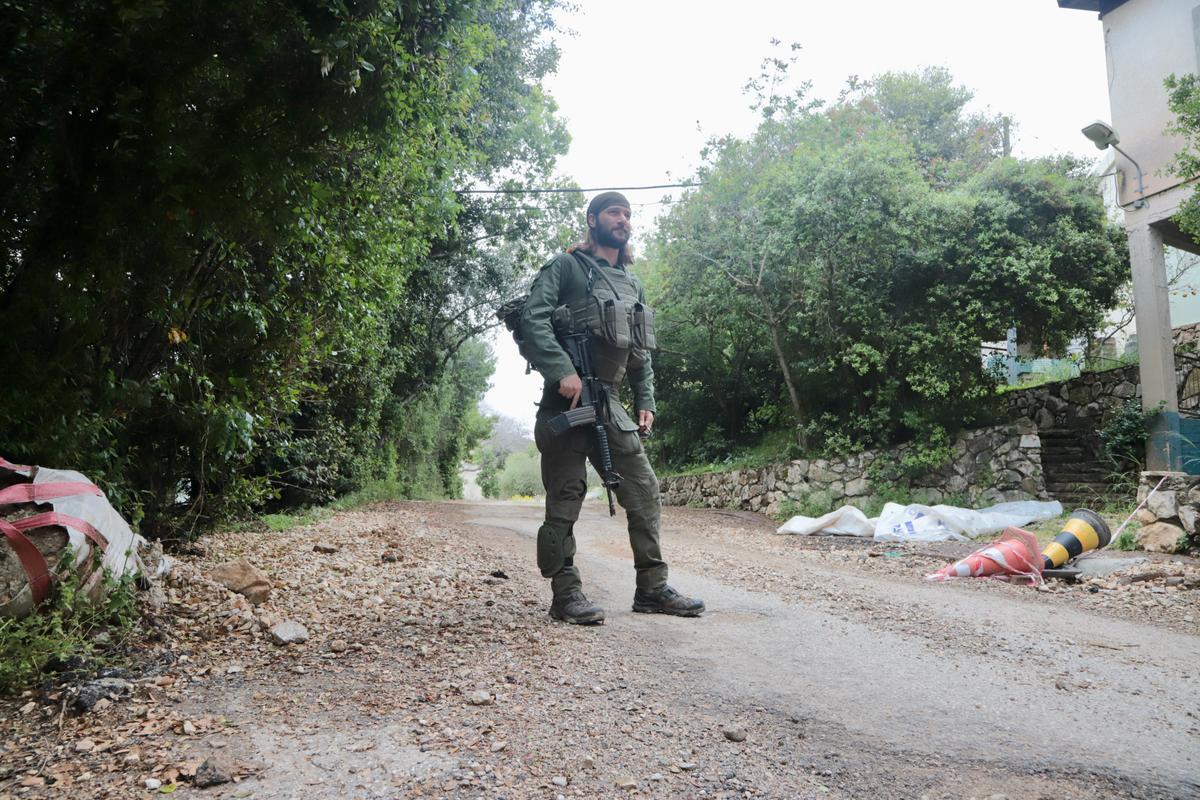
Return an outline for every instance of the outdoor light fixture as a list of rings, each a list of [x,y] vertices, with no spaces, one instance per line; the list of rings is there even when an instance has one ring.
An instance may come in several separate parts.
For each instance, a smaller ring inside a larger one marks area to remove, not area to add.
[[[1128,160],[1135,167],[1138,186],[1138,199],[1134,201],[1133,207],[1140,210],[1145,204],[1143,174],[1139,164],[1127,153],[1117,146],[1120,140],[1119,136],[1113,128],[1105,122],[1098,120],[1082,128],[1082,133],[1100,150],[1105,150],[1110,146]]]
[[[1082,133],[1095,144],[1098,149],[1103,150],[1109,146],[1118,144],[1120,139],[1117,133],[1107,124],[1102,121],[1098,120],[1082,128]]]

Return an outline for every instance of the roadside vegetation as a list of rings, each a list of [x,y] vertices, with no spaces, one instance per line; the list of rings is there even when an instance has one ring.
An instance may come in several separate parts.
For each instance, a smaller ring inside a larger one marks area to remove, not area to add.
[[[834,103],[810,98],[806,87],[788,90],[787,59],[770,59],[762,76],[747,88],[763,119],[754,135],[711,140],[692,188],[664,213],[643,270],[664,345],[654,361],[661,416],[652,454],[666,472],[777,454],[840,454],[912,440],[924,443],[922,468],[939,466],[954,431],[993,419],[996,382],[980,359],[980,343],[1000,339],[1011,325],[1053,349],[1096,327],[1129,272],[1123,232],[1107,220],[1096,183],[1082,163],[1063,158],[1024,160],[1005,156],[1006,119],[966,110],[971,94],[941,68],[851,82]]]
[[[477,337],[491,322],[491,308],[577,213],[578,198],[556,194],[522,200],[457,192],[472,185],[527,186],[547,183],[569,137],[540,81],[557,66],[551,14],[558,0],[472,0],[460,3],[327,4],[289,5],[249,0],[218,12],[193,4],[88,0],[70,5],[3,2],[5,105],[0,111],[0,243],[1,374],[15,377],[0,398],[0,454],[20,462],[75,468],[103,486],[120,512],[149,536],[190,538],[226,520],[262,511],[284,513],[364,491],[400,497],[456,495],[458,464],[489,429],[477,410],[493,358]]]
[[[134,578],[128,577],[117,580],[106,574],[104,581],[106,593],[99,603],[80,592],[79,574],[71,570],[55,583],[55,592],[35,613],[19,619],[0,615],[0,697],[32,685],[45,673],[87,670],[93,672],[100,667],[120,664],[127,656],[127,642],[135,632],[140,616],[136,604]]]

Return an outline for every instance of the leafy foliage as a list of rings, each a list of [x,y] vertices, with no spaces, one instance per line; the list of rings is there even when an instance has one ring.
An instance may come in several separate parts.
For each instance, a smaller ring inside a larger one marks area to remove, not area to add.
[[[694,188],[663,217],[653,250],[646,284],[660,315],[662,351],[655,362],[662,434],[656,456],[670,464],[716,460],[739,443],[760,439],[767,431],[791,428],[802,449],[841,451],[920,437],[928,451],[912,469],[933,467],[949,432],[984,416],[995,387],[980,357],[980,342],[1000,339],[1014,323],[1030,339],[1054,347],[1095,326],[1127,271],[1127,253],[1121,232],[1107,222],[1098,192],[1079,164],[1063,159],[1020,161],[997,154],[997,121],[966,116],[962,108],[970,94],[953,86],[940,70],[857,83],[827,110],[799,98],[782,111],[778,102],[749,139],[724,138],[711,142]]]
[[[1168,93],[1168,106],[1175,116],[1175,120],[1168,132],[1183,136],[1187,142],[1185,148],[1176,155],[1173,165],[1173,172],[1182,179],[1190,180],[1200,176],[1200,77],[1194,74],[1180,76],[1170,75],[1165,82]],[[1193,194],[1181,205],[1177,218],[1180,228],[1194,240],[1200,241],[1200,199]]]
[[[534,496],[544,492],[540,469],[540,457],[535,445],[531,444],[523,451],[512,453],[507,457],[499,477],[499,491],[502,498],[518,496]]]
[[[1145,442],[1152,422],[1159,410],[1144,410],[1140,401],[1132,398],[1110,412],[1099,432],[1105,453],[1114,462],[1114,466],[1126,468],[1137,468],[1145,461]]]
[[[1098,433],[1104,449],[1104,454],[1111,466],[1108,479],[1113,488],[1127,495],[1136,493],[1140,473],[1144,467],[1146,455],[1146,440],[1154,420],[1161,411],[1161,407],[1153,409],[1144,409],[1139,399],[1131,398],[1122,405],[1110,411]]]
[[[484,498],[501,498],[500,476],[509,455],[513,453],[525,452],[532,443],[526,428],[518,420],[505,416],[491,417],[491,431],[484,442],[477,449],[473,459],[480,465],[477,480]]]
[[[481,493],[486,498],[500,498],[500,474],[507,454],[500,454],[486,446],[482,450],[480,456],[480,467],[477,478]]]
[[[0,697],[30,686],[50,664],[94,660],[109,652],[119,651],[122,638],[134,628],[138,616],[135,605],[133,576],[115,579],[106,572],[104,580],[106,594],[103,600],[94,602],[80,592],[78,571],[68,570],[54,585],[54,593],[35,613],[22,618],[0,617]],[[71,563],[69,552],[60,557]]]
[[[456,193],[453,188],[484,180],[514,187],[544,181],[568,140],[539,79],[555,67],[558,52],[546,37],[555,0],[405,0],[393,4],[291,3],[257,0],[223,6],[143,0],[62,4],[0,1],[2,63],[0,263],[0,372],[12,378],[0,402],[0,452],[22,461],[77,468],[102,483],[120,510],[149,533],[180,535],[265,502],[274,508],[313,504],[391,476],[405,491],[456,492],[458,478],[449,463],[480,437],[484,424],[473,412],[491,361],[474,339],[487,324],[486,310],[517,276],[531,244],[553,238],[572,201],[521,202]]]

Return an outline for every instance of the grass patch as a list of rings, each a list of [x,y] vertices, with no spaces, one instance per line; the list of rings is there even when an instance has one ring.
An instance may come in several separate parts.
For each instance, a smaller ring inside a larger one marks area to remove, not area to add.
[[[822,516],[832,510],[827,503],[815,502],[806,497],[804,501],[798,502],[790,498],[786,498],[780,502],[778,512],[773,516],[777,521],[784,522],[795,516],[801,516],[815,518]]]
[[[426,491],[419,489],[415,490],[411,487],[394,480],[381,479],[367,482],[362,488],[341,497],[325,508],[340,511],[352,510],[367,505],[405,500],[433,500],[444,499],[443,495],[431,490]]]
[[[345,495],[324,506],[315,506],[296,510],[289,513],[262,514],[256,520],[272,531],[280,532],[299,527],[314,525],[328,519],[339,511],[348,511],[374,504],[410,500],[444,500],[444,495],[431,489],[414,488],[395,480],[381,479],[368,482],[360,489]],[[251,521],[240,524],[255,524]]]
[[[1077,377],[1073,368],[1068,365],[1060,365],[1025,382],[1014,385],[1001,384],[997,386],[997,393],[1001,394],[1033,388],[1053,383],[1058,383],[1073,379],[1088,373],[1102,373],[1124,368],[1139,362],[1136,352],[1115,359],[1099,357],[1086,360],[1082,365]]]
[[[1138,545],[1136,539],[1136,523],[1131,523],[1120,535],[1110,543],[1109,547],[1116,550],[1125,551],[1132,551],[1138,549]]]
[[[330,508],[320,507],[314,507],[300,510],[292,514],[265,514],[260,517],[261,522],[272,531],[280,532],[296,527],[301,527],[316,524],[331,516],[333,512]]]
[[[138,617],[133,575],[114,580],[107,572],[104,579],[108,595],[98,602],[91,601],[79,591],[78,575],[72,572],[56,583],[54,594],[35,613],[20,619],[0,616],[0,695],[14,694],[38,682],[49,664],[83,662],[93,667],[110,663],[122,649],[122,644],[136,626]],[[61,557],[70,560],[68,552]]]

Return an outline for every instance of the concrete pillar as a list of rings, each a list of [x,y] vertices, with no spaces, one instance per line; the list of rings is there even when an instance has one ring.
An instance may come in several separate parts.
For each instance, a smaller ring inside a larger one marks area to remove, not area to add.
[[[1006,346],[1006,360],[1008,385],[1013,386],[1017,385],[1019,377],[1017,357],[1017,331],[1015,327],[1007,329]]]
[[[1127,231],[1130,250],[1138,345],[1140,376],[1144,409],[1159,410],[1147,442],[1146,465],[1147,470],[1181,470],[1181,458],[1177,390],[1174,363],[1174,355],[1167,288],[1164,243],[1161,233],[1149,224],[1142,224]]]

